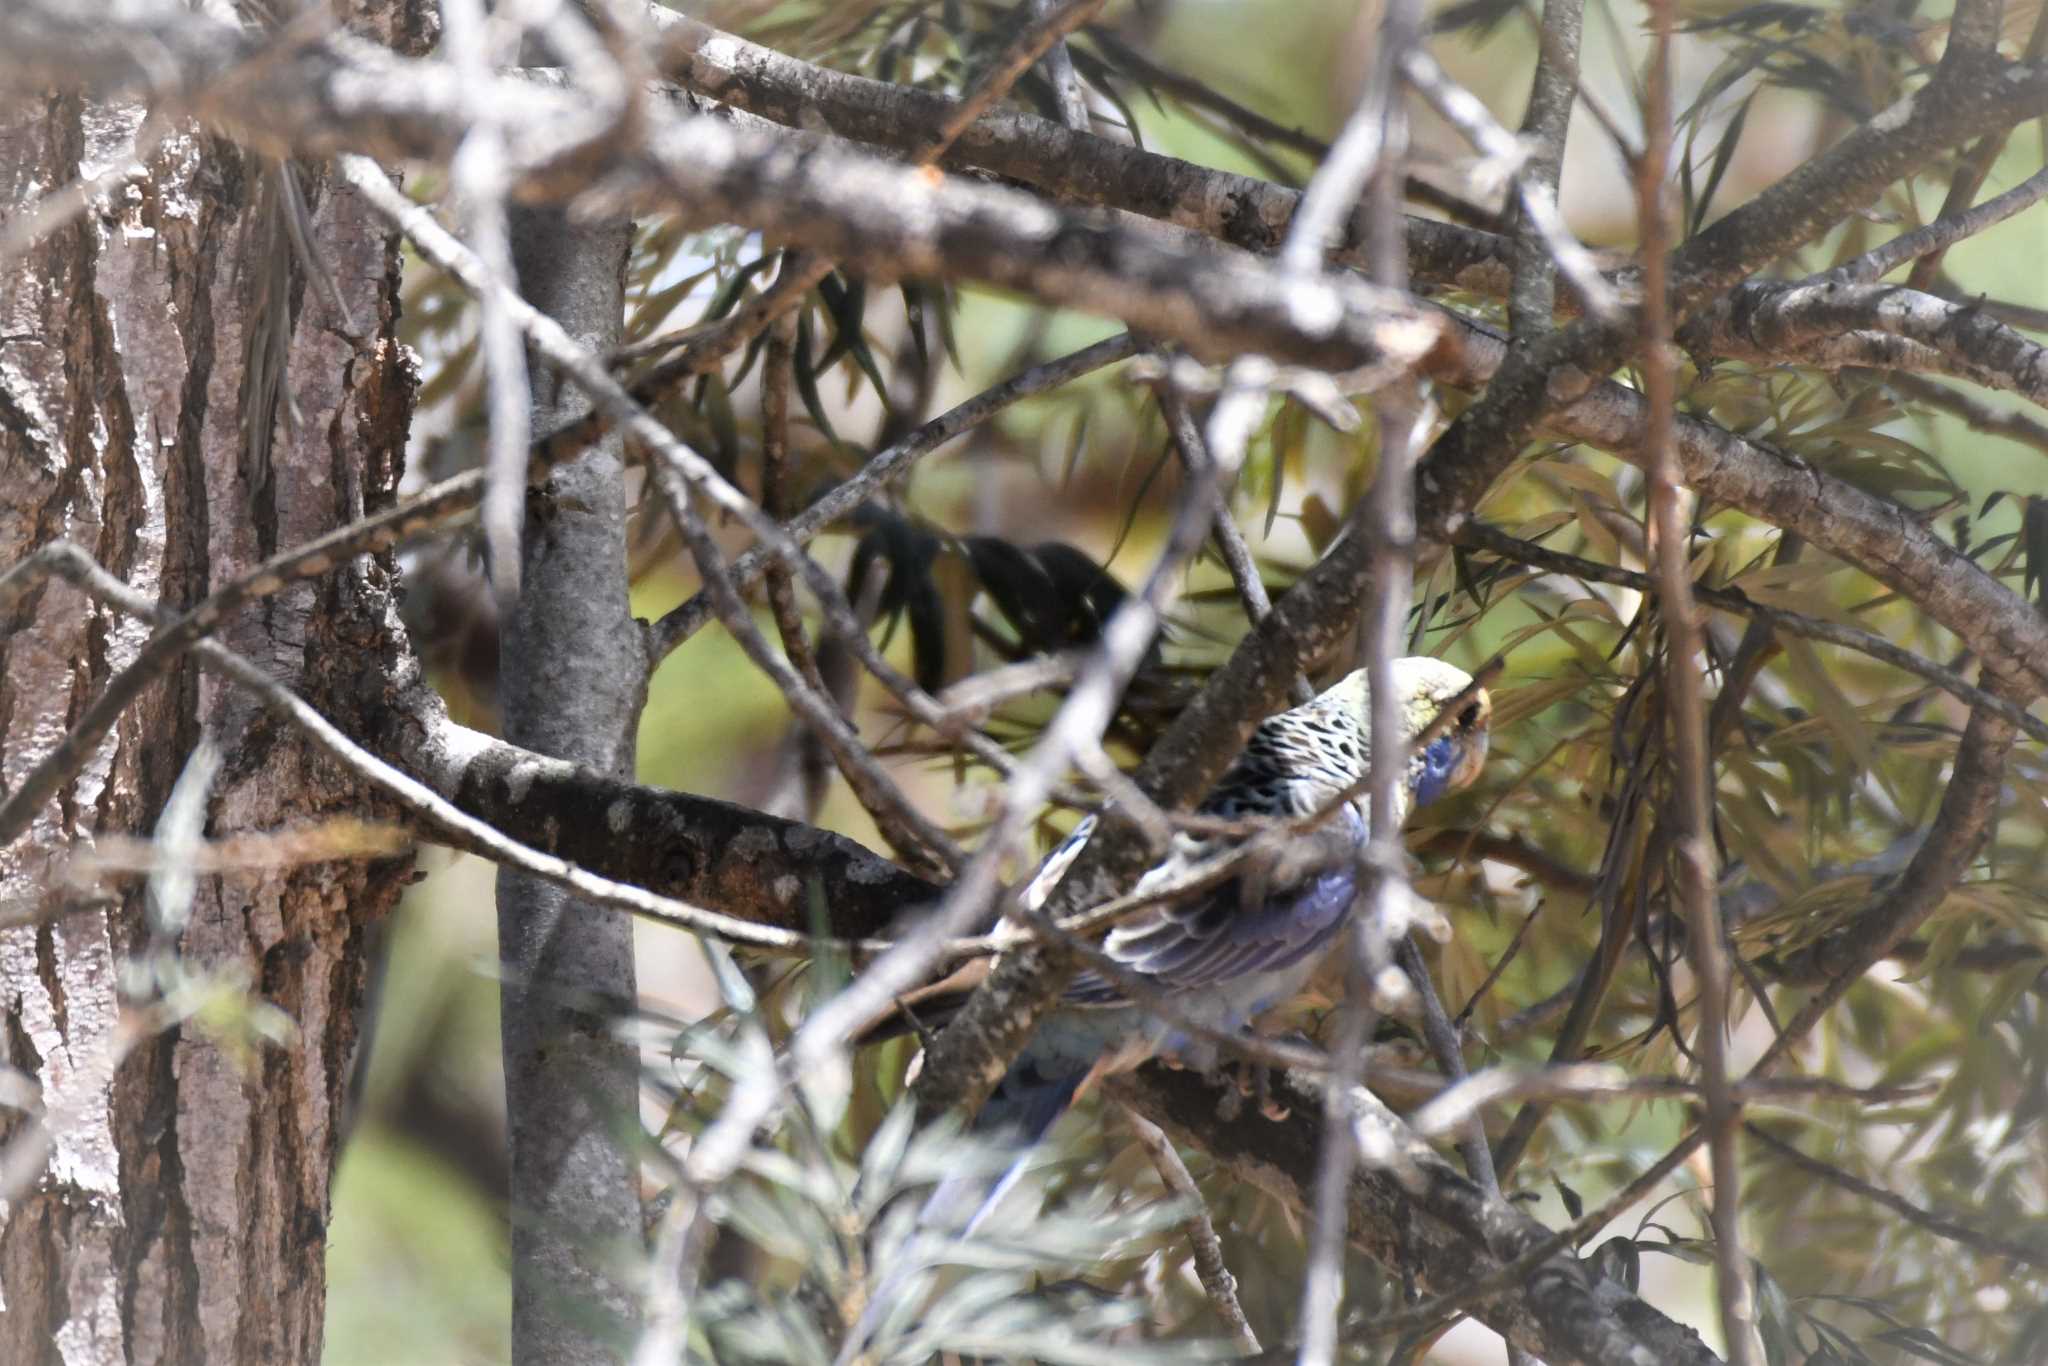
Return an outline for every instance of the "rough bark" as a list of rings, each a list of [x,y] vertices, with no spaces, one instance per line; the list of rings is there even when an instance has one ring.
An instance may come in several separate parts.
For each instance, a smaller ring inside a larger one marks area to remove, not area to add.
[[[299,1017],[305,1038],[240,1084],[205,1045],[173,1037],[124,1053],[113,975],[140,926],[137,902],[0,939],[0,1049],[39,1078],[61,1140],[48,1184],[0,1218],[1,1347],[44,1346],[59,1359],[292,1359],[317,1340],[318,1227],[356,956],[347,900],[385,897],[380,872],[315,870],[264,883],[208,883],[188,948],[211,962],[248,962],[260,989]],[[54,533],[85,542],[114,571],[177,602],[362,504],[361,448],[395,444],[405,405],[393,352],[338,342],[301,279],[266,297],[282,241],[261,209],[259,164],[193,139],[170,144],[128,213],[48,240],[0,303],[0,566]],[[814,831],[625,782],[649,650],[624,613],[618,460],[602,450],[564,471],[531,503],[525,594],[506,636],[509,728],[528,752],[468,742],[421,710],[367,719],[357,699],[403,676],[384,622],[380,566],[293,588],[230,621],[223,638],[277,669],[358,736],[412,736],[411,766],[533,844],[779,924],[812,880],[858,884],[832,910],[865,928],[928,888]],[[1380,324],[1408,310],[1355,289],[1286,290],[1268,268],[1110,218],[1055,212],[1026,197],[877,164],[813,135],[767,134],[751,119],[669,125],[645,147],[573,126],[574,100],[501,80],[505,108],[530,94],[525,190],[539,198],[624,170],[613,188],[789,235],[886,276],[908,269],[988,280],[1116,314],[1226,354],[1251,347],[1328,365],[1372,358]],[[606,1347],[559,1312],[628,1302],[586,1271],[588,1240],[635,1232],[631,1168],[603,1131],[633,1114],[632,1057],[605,1034],[611,1005],[632,987],[625,922],[508,878],[503,901],[520,1238],[522,1360],[603,1358]],[[1901,507],[1735,434],[1688,417],[1677,431],[1683,474],[1702,494],[1800,534],[1910,596],[1993,666],[2048,680],[2043,627],[2024,601]],[[202,725],[226,737],[231,761],[213,815],[217,832],[363,799],[210,684],[183,673],[154,688],[0,868],[7,895],[43,905],[54,851],[83,833],[146,827]],[[1600,377],[1625,353],[1625,332],[1584,324],[1513,355],[1480,324],[1460,319],[1429,354],[1435,379],[1492,390],[1441,443],[1418,488],[1428,536],[1450,538],[1538,425],[1628,452],[1641,444],[1642,401]],[[1885,115],[1694,242],[1681,300],[1698,303],[1811,236],[1972,130],[2014,120],[2048,92],[2041,71],[1981,59],[1944,61],[1941,87]],[[418,80],[340,78],[356,46],[309,44],[197,98],[220,125],[269,148],[375,147],[442,155],[468,130],[474,100],[422,65],[371,64]],[[2040,398],[2048,387],[2041,350],[1976,313],[1908,290],[1812,285],[1737,296],[1718,347],[1808,358],[1816,338],[1909,348],[1864,359],[1910,360]],[[1335,647],[1368,594],[1370,545],[1354,537],[1314,568],[1153,754],[1143,777],[1157,795],[1183,799],[1207,784],[1304,655]],[[959,166],[1049,162],[1024,179],[1071,201],[1124,206],[1258,248],[1285,223],[1292,197],[1202,196],[1218,176],[1055,129],[990,120]],[[0,777],[11,782],[136,647],[141,635],[54,586],[25,602],[0,647]],[[1473,1251],[1511,1260],[1537,1233],[1431,1166],[1403,1201],[1358,1185],[1353,1214],[1393,1261],[1442,1256],[1442,1285]],[[615,331],[617,251],[543,214],[528,241],[527,291],[589,341]],[[53,100],[21,117],[6,202],[25,200],[114,155],[136,120]],[[182,24],[185,46],[108,39],[125,79],[173,96],[250,49],[243,31]],[[258,319],[285,310],[295,323],[286,391],[300,414],[267,459],[251,459],[236,412],[262,400]],[[388,340],[387,262],[359,259],[374,230],[314,186],[331,265]],[[1508,1307],[1510,1334],[1562,1358],[1600,1288],[1561,1264],[1546,1296]],[[997,1007],[1015,1038],[1065,970],[1056,953],[1018,953]],[[1182,1128],[1245,1171],[1293,1163],[1268,1132],[1216,1128],[1183,1105]],[[1912,932],[1957,874],[1908,882],[1911,915],[1861,921],[1864,949]],[[1065,890],[1129,879],[1145,856],[1104,833]],[[877,132],[828,118],[832,133],[889,141],[911,96],[875,87]],[[728,95],[807,127],[819,99]],[[94,35],[64,31],[44,58],[84,71]],[[1076,183],[1110,159],[1161,176]],[[33,42],[0,84],[45,77]],[[1997,790],[1996,766],[1973,779],[1979,825]],[[302,678],[311,650],[363,665]],[[1413,1247],[1394,1238],[1417,1208],[1434,1222]],[[701,44],[683,74],[705,88],[712,49]],[[1928,845],[1967,862],[1977,834]],[[252,1111],[284,1098],[282,1122]]]
[[[54,1146],[40,1177],[0,1213],[0,1361],[314,1362],[320,1356],[329,1183],[365,965],[364,928],[396,901],[405,865],[351,861],[201,879],[180,950],[198,969],[246,975],[250,989],[291,1018],[295,1037],[244,1065],[194,1028],[141,1036],[119,988],[122,963],[146,935],[140,886],[124,882],[93,903],[62,882],[67,858],[102,833],[148,833],[194,741],[210,730],[226,758],[209,811],[208,834],[224,835],[363,811],[367,795],[301,739],[186,662],[152,686],[22,838],[0,855],[0,897],[47,914],[45,923],[0,931],[0,1058],[38,1083]],[[269,163],[217,140],[179,130],[148,161],[149,177],[6,266],[0,293],[0,563],[58,535],[82,541],[116,574],[171,603],[190,602],[279,546],[297,542],[388,501],[400,468],[413,379],[395,338],[397,257],[393,240],[369,209],[301,167],[315,241],[358,333],[354,340],[286,247]],[[148,631],[53,581],[30,595],[0,631],[0,777],[12,786],[146,637]],[[330,661],[388,655],[389,564],[371,560],[294,588],[229,621],[221,636],[346,724],[362,709],[354,674]],[[56,97],[15,105],[0,126],[0,218],[125,156],[143,109]],[[404,31],[410,9],[392,2],[363,15],[388,35]],[[18,1112],[0,1111],[0,1144],[30,1131]],[[253,450],[244,430],[269,431],[268,454]],[[277,390],[255,383],[275,354]],[[288,344],[279,354],[261,344],[280,327]]]

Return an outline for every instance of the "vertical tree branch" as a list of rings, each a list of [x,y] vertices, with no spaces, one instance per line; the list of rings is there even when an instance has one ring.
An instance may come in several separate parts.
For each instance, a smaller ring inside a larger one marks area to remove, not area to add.
[[[555,886],[505,871],[498,882],[506,1098],[510,1141],[514,1361],[517,1366],[577,1366],[621,1360],[637,1298],[606,1264],[613,1254],[638,1243],[641,1225],[636,1166],[624,1136],[638,1126],[638,1060],[613,1027],[637,998],[631,922],[596,912]],[[560,469],[528,497],[520,594],[503,621],[499,682],[505,736],[515,744],[630,779],[648,669],[643,636],[628,603],[623,442],[614,434]],[[586,345],[603,351],[618,342],[623,320],[623,272],[634,229],[626,217],[581,221],[564,208],[517,208],[510,219],[512,253],[522,294]],[[588,401],[565,391],[560,372],[535,366],[532,428],[547,431],[581,414]]]
[[[1045,73],[1052,87],[1061,122],[1071,129],[1085,133],[1091,129],[1091,120],[1085,94],[1064,35],[1053,41],[1044,54]],[[1061,0],[1033,0],[1033,15],[1038,22],[1045,22],[1054,17]],[[1074,26],[1086,21],[1084,15]]]
[[[1218,551],[1232,579],[1249,621],[1255,624],[1271,612],[1271,600],[1254,557],[1230,508],[1230,490],[1216,476],[1213,458],[1183,394],[1169,381],[1159,389],[1158,401],[1170,435],[1190,478],[1203,480],[1215,486],[1213,537]],[[1315,691],[1305,678],[1297,677],[1292,690],[1297,703],[1309,701]]]
[[[531,438],[530,384],[519,330],[500,296],[488,295],[479,301],[479,350],[484,367],[487,481],[480,512],[495,594],[502,614],[517,595],[521,572],[519,544],[526,492],[527,448]],[[514,274],[506,202],[511,180],[502,130],[494,120],[479,120],[466,134],[449,164],[450,188],[467,216],[472,248],[495,277],[508,280]],[[500,65],[491,50],[483,0],[442,0],[443,49],[465,83],[480,86]]]
[[[1450,1021],[1430,977],[1427,963],[1411,936],[1401,942],[1398,962],[1413,983],[1419,1000],[1424,1038],[1442,1073],[1454,1086],[1468,1077],[1458,1028]],[[1469,1175],[1487,1197],[1498,1201],[1503,1195],[1483,1124],[1476,1115],[1459,1126],[1457,1145]],[[1510,1341],[1505,1348],[1510,1366],[1532,1366],[1534,1357]]]
[[[1548,204],[1555,211],[1571,113],[1577,97],[1584,0],[1544,0],[1535,70],[1521,134],[1533,147],[1523,173],[1523,197]],[[1536,214],[1524,207],[1515,216],[1513,235],[1514,266],[1509,301],[1511,330],[1518,337],[1549,329],[1554,321],[1556,266]]]
[[[787,563],[771,558],[766,567],[764,581],[769,604],[786,655],[800,676],[850,718],[856,702],[859,676],[857,662],[837,637],[827,637],[814,649],[807,635]],[[765,514],[786,524],[796,514],[790,487],[789,414],[795,320],[787,314],[771,323],[761,370],[762,458],[762,506]],[[831,754],[820,734],[793,716],[781,746],[775,787],[763,804],[766,810],[809,822],[815,820],[830,790]]]
[[[1711,822],[1711,766],[1701,672],[1702,636],[1689,573],[1688,534],[1675,447],[1676,361],[1668,299],[1672,230],[1665,192],[1672,151],[1672,37],[1675,14],[1671,0],[1651,0],[1653,45],[1646,85],[1645,148],[1634,175],[1644,280],[1642,343],[1653,566],[1666,642],[1664,712],[1670,723],[1674,752],[1676,896],[1684,917],[1698,1000],[1697,1051],[1700,1059],[1714,1182],[1712,1213],[1719,1305],[1726,1350],[1733,1366],[1752,1366],[1756,1359],[1748,1262],[1740,1242],[1739,1107],[1730,1088],[1727,1047],[1730,972],[1715,887]]]

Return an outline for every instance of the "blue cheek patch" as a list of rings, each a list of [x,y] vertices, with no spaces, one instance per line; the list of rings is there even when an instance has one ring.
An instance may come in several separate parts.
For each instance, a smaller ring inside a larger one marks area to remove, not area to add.
[[[1432,802],[1446,791],[1452,774],[1459,762],[1457,747],[1451,736],[1440,736],[1429,744],[1415,759],[1411,784],[1415,805],[1420,806]]]

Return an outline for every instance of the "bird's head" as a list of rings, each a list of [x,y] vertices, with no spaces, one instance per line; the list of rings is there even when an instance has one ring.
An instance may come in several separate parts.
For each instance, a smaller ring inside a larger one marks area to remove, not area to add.
[[[1472,691],[1473,677],[1452,664],[1428,656],[1393,659],[1391,666],[1400,701],[1403,736],[1411,748],[1409,784],[1414,806],[1424,805],[1449,792],[1469,785],[1479,774],[1488,750],[1491,700],[1484,688]],[[1370,725],[1370,699],[1363,669],[1344,681],[1354,689],[1366,724]],[[1446,708],[1456,701],[1458,707],[1418,748],[1415,743]]]

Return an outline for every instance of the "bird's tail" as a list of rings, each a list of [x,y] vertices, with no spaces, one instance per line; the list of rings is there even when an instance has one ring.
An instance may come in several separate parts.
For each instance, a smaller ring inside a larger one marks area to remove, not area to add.
[[[862,1351],[896,1301],[920,1274],[944,1262],[946,1250],[972,1237],[1027,1171],[1033,1150],[1066,1109],[1089,1074],[1083,1070],[1044,1076],[1022,1059],[999,1084],[970,1127],[970,1133],[1008,1136],[1019,1145],[1016,1157],[990,1185],[982,1175],[963,1175],[942,1180],[923,1204],[901,1258],[876,1289],[842,1346],[834,1366],[846,1366]]]
[[[940,1183],[920,1210],[919,1227],[944,1229],[952,1226],[959,1210],[971,1210],[958,1225],[957,1238],[971,1237],[1026,1172],[1033,1150],[1065,1111],[1088,1074],[1084,1071],[1043,1077],[1020,1066],[1004,1078],[974,1121],[972,1132],[1010,1136],[1020,1149],[1016,1158],[990,1186],[977,1176],[953,1177]]]

